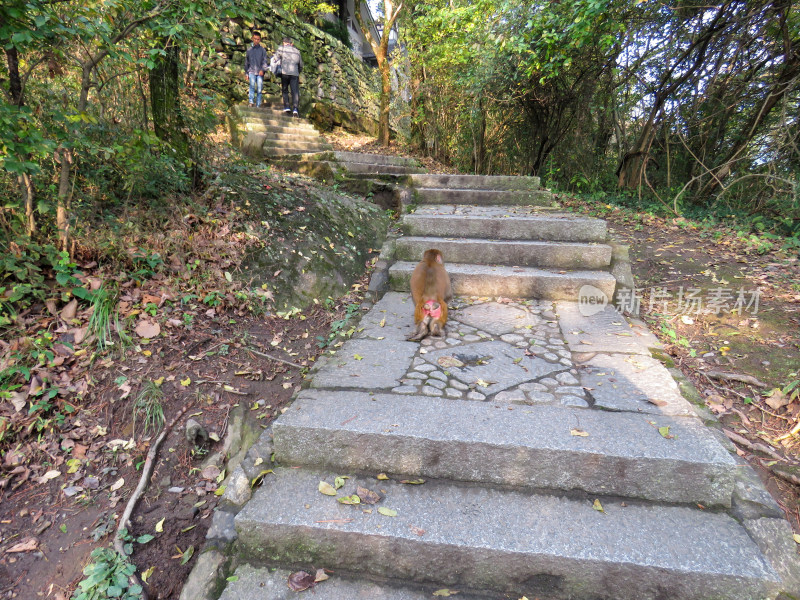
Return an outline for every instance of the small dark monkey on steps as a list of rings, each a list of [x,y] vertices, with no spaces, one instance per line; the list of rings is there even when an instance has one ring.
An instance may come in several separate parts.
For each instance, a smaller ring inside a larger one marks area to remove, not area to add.
[[[425,252],[422,260],[415,268],[412,274],[410,283],[412,296],[415,306],[415,332],[406,339],[410,341],[418,341],[429,335],[440,337],[445,335],[445,326],[447,319],[447,302],[452,299],[451,282],[445,269],[441,251],[434,249],[430,249]]]

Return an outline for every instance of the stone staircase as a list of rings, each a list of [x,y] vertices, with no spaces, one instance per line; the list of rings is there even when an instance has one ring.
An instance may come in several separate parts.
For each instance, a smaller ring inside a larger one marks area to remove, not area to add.
[[[344,152],[338,151],[333,153],[333,160],[337,161],[340,168],[344,169],[349,175],[360,175],[369,176],[390,174],[395,175],[402,175],[426,172],[415,159],[406,157],[354,152]]]
[[[308,120],[301,118],[293,118],[276,105],[266,101],[261,107],[236,106],[234,112],[242,126],[241,146],[244,153],[258,158],[305,154],[332,150],[332,146],[327,142]]]
[[[273,159],[273,162],[279,164],[285,168],[323,180],[331,180],[336,177],[354,180],[362,180],[375,178],[395,180],[411,174],[424,173],[425,169],[421,167],[415,159],[405,157],[366,153],[334,151]]]
[[[417,207],[414,212],[403,217],[403,228],[407,235],[398,239],[395,255],[398,260],[388,272],[392,289],[408,291],[411,273],[425,250],[434,247],[443,252],[455,294],[466,295],[578,300],[581,287],[590,285],[612,298],[617,280],[610,274],[612,249],[606,242],[607,234],[605,221],[557,212],[551,193],[542,190],[538,177],[502,177],[458,175],[411,175]]]
[[[309,120],[293,117],[282,111],[282,102],[265,98],[261,107],[235,106],[234,114],[243,153],[250,156],[267,159],[298,172],[325,179],[332,179],[336,174],[357,178],[368,178],[378,176],[399,176],[426,172],[415,159],[405,157],[366,153],[335,151]]]
[[[576,600],[759,600],[800,593],[797,556],[790,526],[751,468],[740,460],[702,405],[687,401],[689,385],[654,357],[660,344],[641,323],[627,319],[609,306],[588,315],[576,298],[581,285],[592,285],[611,296],[616,280],[608,273],[611,256],[604,221],[560,213],[535,178],[485,178],[412,174],[417,209],[402,220],[406,236],[396,241],[389,277],[392,287],[362,319],[356,334],[332,355],[317,362],[308,386],[233,471],[194,573],[216,573],[216,580],[187,584],[181,600],[220,598],[274,600],[294,597],[286,583],[291,571],[325,568],[332,573],[311,592],[320,599],[418,600],[433,597]],[[406,290],[411,268],[429,246],[442,249],[458,297],[451,307],[447,338],[408,342],[414,309]],[[251,483],[262,475],[264,484],[253,492]]]

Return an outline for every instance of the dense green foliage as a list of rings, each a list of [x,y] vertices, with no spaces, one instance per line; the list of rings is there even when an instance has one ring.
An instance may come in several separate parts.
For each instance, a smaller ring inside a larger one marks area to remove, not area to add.
[[[619,0],[582,0],[567,3],[497,0],[408,3],[408,17],[400,24],[408,49],[411,78],[411,141],[423,150],[467,172],[541,174],[550,185],[579,192],[620,189],[653,198],[666,212],[683,214],[687,211],[759,215],[785,236],[800,234],[800,202],[798,198],[800,83],[800,18],[792,2],[661,3]]]
[[[346,47],[352,49],[352,43],[349,32],[345,23],[337,19],[336,21],[332,21],[320,19],[317,26],[323,31],[342,42]]]

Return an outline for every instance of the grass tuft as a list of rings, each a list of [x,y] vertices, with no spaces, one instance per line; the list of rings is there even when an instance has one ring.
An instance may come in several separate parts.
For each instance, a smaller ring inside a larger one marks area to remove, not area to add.
[[[156,432],[162,428],[165,422],[162,402],[164,394],[160,386],[155,381],[149,381],[143,385],[140,392],[134,401],[132,413],[133,423],[133,430],[135,433],[137,416],[143,417],[143,432],[145,436]]]

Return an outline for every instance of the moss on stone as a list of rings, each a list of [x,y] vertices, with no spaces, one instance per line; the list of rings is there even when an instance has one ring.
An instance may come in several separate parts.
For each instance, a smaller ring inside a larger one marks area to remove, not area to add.
[[[314,300],[340,296],[363,274],[366,262],[384,241],[389,218],[385,212],[373,204],[306,180],[290,179],[288,184],[265,187],[259,180],[237,176],[232,187],[236,187],[249,217],[245,233],[263,240],[262,244],[249,251],[242,264],[240,275],[255,287],[264,284],[274,294],[276,307],[306,306]]]

